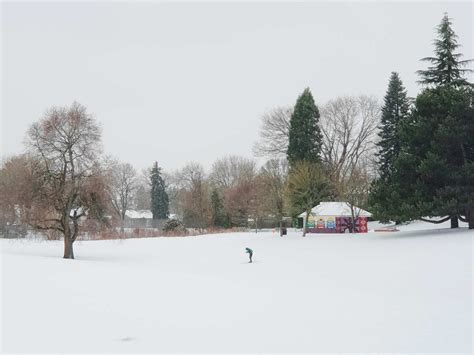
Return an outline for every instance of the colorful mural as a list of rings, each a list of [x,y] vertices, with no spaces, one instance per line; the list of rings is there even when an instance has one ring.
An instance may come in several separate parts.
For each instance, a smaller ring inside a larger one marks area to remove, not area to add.
[[[308,220],[307,227],[309,233],[339,233],[350,232],[352,228],[351,217],[325,216],[310,216]],[[355,233],[368,233],[367,222],[367,217],[357,217],[355,225]]]

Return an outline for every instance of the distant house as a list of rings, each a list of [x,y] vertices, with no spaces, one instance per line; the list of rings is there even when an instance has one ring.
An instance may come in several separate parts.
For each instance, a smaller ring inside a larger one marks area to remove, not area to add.
[[[352,216],[351,209],[348,203],[344,202],[322,202],[313,208],[309,216],[307,226],[307,233],[343,233],[352,229]],[[368,229],[367,225],[368,219],[372,214],[358,207],[354,206],[355,224],[355,233],[366,233]],[[303,213],[298,216],[304,219],[306,218],[306,213]]]
[[[151,210],[127,210],[125,214],[124,227],[129,228],[161,228],[163,224],[166,220],[153,220],[153,215]],[[169,219],[175,219],[178,217],[174,214],[170,214]]]
[[[153,216],[151,210],[126,210],[124,224],[126,228],[153,228]]]

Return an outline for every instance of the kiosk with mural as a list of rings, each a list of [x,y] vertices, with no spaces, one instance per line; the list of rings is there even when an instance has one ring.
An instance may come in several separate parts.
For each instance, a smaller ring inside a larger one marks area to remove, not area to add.
[[[313,208],[308,219],[307,228],[307,233],[339,233],[352,232],[352,214],[349,205],[345,202],[323,202]],[[368,233],[368,219],[371,215],[370,213],[358,207],[354,207],[356,216],[355,221],[355,233]],[[305,214],[304,213],[299,216],[305,218]]]

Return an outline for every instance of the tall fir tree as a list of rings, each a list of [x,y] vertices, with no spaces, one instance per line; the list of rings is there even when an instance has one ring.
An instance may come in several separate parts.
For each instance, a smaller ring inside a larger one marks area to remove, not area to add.
[[[410,105],[406,90],[397,72],[392,72],[384,100],[384,104],[381,110],[382,114],[379,135],[380,140],[377,144],[378,148],[378,164],[379,178],[373,182],[369,198],[369,202],[371,209],[378,219],[384,222],[389,221],[392,214],[394,196],[392,195],[391,186],[391,181],[394,170],[394,163],[400,153],[401,148],[400,129],[401,123],[407,120],[409,116]]]
[[[440,24],[437,28],[438,38],[434,40],[435,50],[435,57],[423,57],[422,61],[428,62],[432,64],[428,69],[418,71],[420,78],[419,83],[426,85],[431,85],[438,87],[447,85],[456,87],[472,85],[465,78],[466,73],[472,72],[472,70],[463,68],[472,61],[472,59],[464,60],[460,60],[463,54],[454,52],[461,46],[457,42],[458,37],[452,28],[452,23],[446,12]]]
[[[293,113],[290,120],[289,139],[289,143],[287,153],[287,157],[290,167],[299,161],[306,161],[312,163],[316,163],[320,161],[321,148],[322,144],[322,135],[319,126],[319,120],[320,116],[318,108],[315,104],[313,97],[309,88],[306,88],[303,93],[299,96],[295,105]]]
[[[154,220],[167,219],[169,215],[169,199],[166,191],[166,187],[165,182],[161,174],[161,167],[160,169],[157,162],[155,162],[152,168],[150,173],[151,191],[151,209]]]
[[[402,122],[399,130],[401,145],[400,153],[395,161],[394,168],[389,183],[385,184],[385,193],[392,202],[392,209],[388,211],[392,220],[404,220],[421,219],[425,216],[435,217],[440,216],[448,216],[435,222],[440,222],[451,219],[451,228],[457,228],[459,219],[469,222],[469,228],[474,228],[474,110],[473,106],[474,98],[472,86],[463,76],[468,70],[456,70],[469,61],[459,61],[461,54],[445,54],[448,50],[457,48],[456,36],[452,30],[446,14],[438,28],[439,39],[435,43],[436,60],[429,60],[440,64],[436,67],[432,67],[425,71],[419,71],[421,82],[427,86],[417,97],[410,119]]]
[[[382,180],[388,177],[393,170],[394,161],[400,153],[401,145],[399,134],[399,128],[402,121],[406,120],[409,115],[409,111],[410,105],[406,90],[397,72],[392,72],[389,83],[387,92],[384,98],[384,104],[381,110],[382,114],[379,135],[380,139],[377,145],[379,149],[378,158],[380,176]]]

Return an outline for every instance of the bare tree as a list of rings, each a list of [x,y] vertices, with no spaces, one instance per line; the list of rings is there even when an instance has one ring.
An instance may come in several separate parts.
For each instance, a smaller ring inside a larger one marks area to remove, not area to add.
[[[274,158],[281,158],[286,157],[289,137],[290,119],[294,108],[290,106],[284,107],[277,107],[268,111],[262,115],[259,141],[254,144],[253,150],[255,155],[262,157],[264,156]]]
[[[341,189],[343,182],[350,174],[353,169],[365,158],[367,158],[374,154],[375,150],[375,142],[380,113],[379,104],[375,98],[367,96],[362,96],[354,97],[348,96],[329,101],[321,110],[321,129],[323,136],[323,148],[322,150],[323,160],[328,170],[335,194],[336,199],[342,197],[343,193]]]
[[[211,216],[211,211],[209,191],[203,167],[197,163],[193,162],[188,164],[177,174],[179,183],[178,192],[178,197],[183,217],[183,223],[187,226],[201,229],[206,227],[210,224]]]
[[[135,209],[140,210],[151,210],[151,190],[150,181],[149,177],[150,173],[148,169],[142,169],[142,171],[137,175],[135,197],[133,205]]]
[[[32,172],[30,168],[31,164],[27,155],[17,155],[4,160],[0,166],[0,234],[4,234],[7,237],[20,237],[26,234],[26,229],[22,222],[22,216],[21,214],[24,209],[24,204],[26,204],[31,200],[31,196],[33,179]]]
[[[109,179],[108,191],[113,209],[121,220],[121,230],[123,231],[126,212],[132,204],[135,193],[137,189],[137,175],[136,171],[130,163],[123,163],[112,159],[108,161],[107,167]]]
[[[303,232],[303,236],[306,236],[307,224],[309,216],[313,207],[323,201],[329,194],[329,186],[325,172],[321,166],[316,164],[305,161],[295,163],[290,172],[286,192],[287,196],[294,215],[303,212],[305,213]]]
[[[250,182],[255,177],[257,169],[256,168],[256,163],[254,160],[236,156],[228,156],[217,160],[213,165],[210,176],[211,183],[220,190],[225,190],[234,187],[239,184]]]
[[[224,204],[225,210],[230,219],[230,221],[233,226],[246,227],[248,226],[249,218],[253,217],[255,222],[257,222],[258,217],[261,216],[261,199],[259,193],[260,184],[256,177],[251,180],[252,181],[241,182],[226,190],[224,196]]]
[[[86,112],[86,108],[75,102],[70,107],[54,107],[47,111],[44,117],[30,127],[27,136],[27,144],[28,150],[36,164],[32,168],[37,176],[35,193],[31,202],[28,222],[36,228],[42,230],[54,230],[60,232],[64,238],[64,258],[74,259],[73,244],[78,237],[79,227],[79,220],[87,214],[91,217],[101,217],[103,194],[105,190],[103,175],[98,163],[100,148],[101,131],[92,115]]]
[[[370,186],[372,181],[366,168],[363,163],[358,166],[353,167],[346,178],[344,179],[342,189],[343,196],[351,211],[352,223],[351,233],[355,233],[356,223],[356,219],[360,216],[361,208],[366,206],[367,204]]]
[[[288,175],[288,165],[286,159],[273,159],[266,162],[266,163],[261,169],[260,174],[262,178],[266,199],[266,203],[269,211],[276,216],[279,222],[280,236],[282,236],[283,231],[282,226],[282,222],[284,215],[284,193]]]

